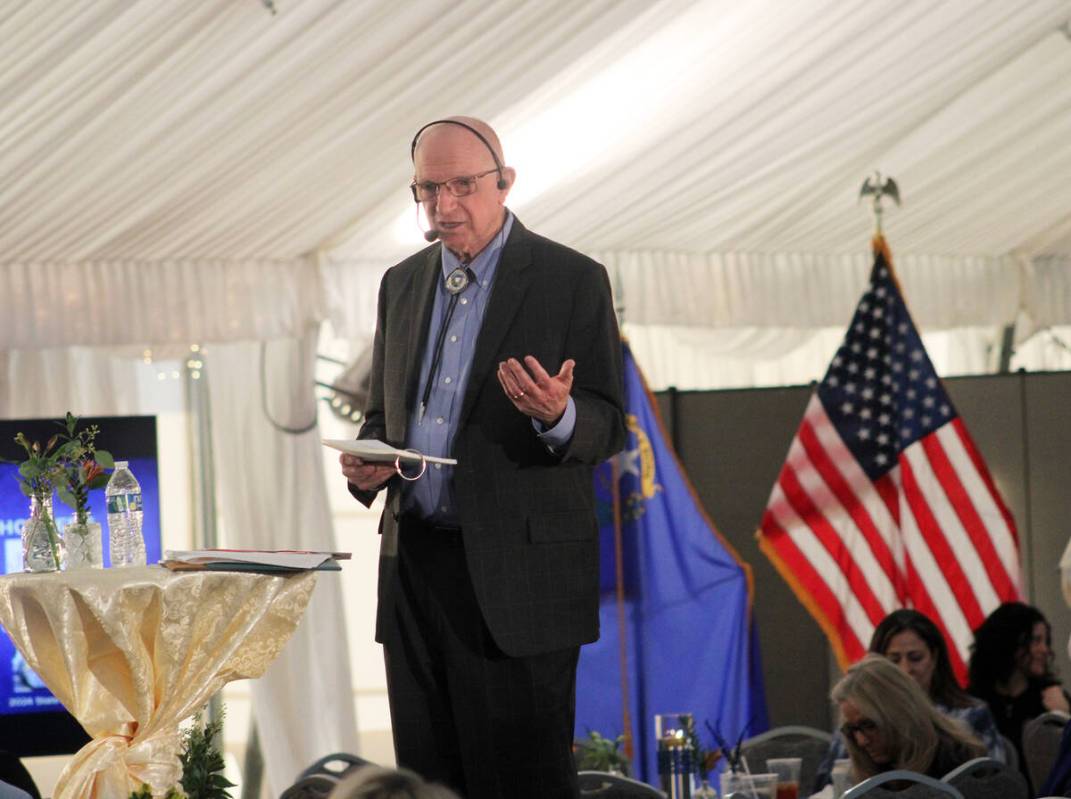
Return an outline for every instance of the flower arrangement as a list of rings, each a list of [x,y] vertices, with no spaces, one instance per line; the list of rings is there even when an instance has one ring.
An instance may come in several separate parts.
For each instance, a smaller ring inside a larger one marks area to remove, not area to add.
[[[62,468],[59,463],[65,451],[65,446],[58,446],[59,434],[52,436],[43,447],[38,441],[30,441],[20,431],[14,441],[26,451],[26,459],[18,465],[18,479],[21,492],[33,500],[31,519],[27,524],[32,530],[43,526],[47,540],[48,554],[44,556],[46,565],[26,566],[35,570],[59,570],[61,566],[59,535],[51,511],[51,500],[56,481],[61,478]],[[30,534],[24,530],[24,535]]]
[[[713,748],[705,748],[699,737],[693,730],[692,735],[692,743],[695,753],[696,770],[702,780],[707,782],[710,773],[722,757],[724,749],[718,735],[713,736],[716,744]],[[706,721],[707,729],[713,732],[713,727]],[[739,756],[739,744],[734,755]]]
[[[33,500],[38,508],[38,520],[46,532],[51,563],[46,568],[61,569],[60,542],[51,508],[52,493],[57,490],[61,500],[75,511],[79,523],[85,524],[88,519],[88,496],[91,489],[102,487],[108,480],[105,470],[115,467],[112,457],[107,451],[95,449],[94,442],[99,430],[95,424],[78,432],[78,418],[68,412],[63,422],[55,422],[63,429],[48,439],[44,446],[38,441],[31,441],[21,432],[15,436],[15,441],[26,453],[26,459],[18,465],[18,478],[21,492]]]
[[[94,425],[77,431],[78,419],[68,412],[63,423],[66,432],[60,434],[67,449],[59,460],[59,479],[56,485],[59,498],[75,512],[77,523],[83,525],[89,521],[88,499],[90,490],[104,487],[108,481],[107,470],[114,468],[114,459],[108,451],[96,449],[94,443],[100,429]]]
[[[746,734],[751,725],[752,721],[745,724],[736,740],[735,744],[731,744],[719,733],[718,729],[708,721],[704,723],[717,745],[717,749],[711,751],[715,754],[714,759],[707,771],[709,771],[721,756],[725,757],[729,770],[734,773],[747,770],[742,758],[742,745]]]
[[[630,764],[627,755],[621,750],[624,743],[624,735],[620,735],[613,739],[604,737],[598,731],[589,731],[588,737],[574,742],[574,751],[578,770],[590,770],[608,772],[616,772],[628,777]]]

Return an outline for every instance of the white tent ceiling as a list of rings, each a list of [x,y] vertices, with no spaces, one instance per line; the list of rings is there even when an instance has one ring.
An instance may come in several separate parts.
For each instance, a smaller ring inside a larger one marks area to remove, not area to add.
[[[1008,324],[1021,309],[1039,326],[1071,323],[1071,6],[1064,0],[788,0],[382,1],[275,0],[275,16],[258,0],[199,2],[0,0],[0,284],[12,301],[11,325],[0,328],[11,347],[259,338],[295,333],[328,313],[344,333],[367,332],[379,274],[394,259],[420,245],[407,185],[409,137],[422,122],[449,113],[473,113],[497,125],[519,177],[511,205],[528,226],[600,257],[610,268],[633,323],[736,328],[775,326],[818,328],[845,322],[865,275],[871,219],[855,197],[862,179],[877,168],[898,179],[905,206],[886,215],[887,234],[922,323],[940,328]],[[105,289],[143,312],[124,326],[41,324],[41,306],[86,312]]]

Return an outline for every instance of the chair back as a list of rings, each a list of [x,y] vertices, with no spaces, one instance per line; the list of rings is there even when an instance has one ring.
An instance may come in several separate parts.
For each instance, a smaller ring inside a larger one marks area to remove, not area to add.
[[[1000,735],[1004,747],[1005,755],[1005,762],[1012,771],[1021,771],[1018,751],[1012,741],[1005,736]]]
[[[300,776],[303,777],[320,774],[330,776],[340,780],[352,770],[367,765],[371,765],[370,761],[361,758],[347,753],[333,753],[320,758],[302,772]]]
[[[1030,792],[1026,779],[1022,773],[992,758],[980,757],[963,764],[947,774],[942,781],[954,786],[968,799],[1029,799]]]
[[[1046,780],[1058,756],[1061,738],[1068,719],[1066,714],[1055,712],[1047,712],[1024,723],[1022,734],[1022,750],[1027,772],[1034,786],[1041,786]]]
[[[297,780],[280,795],[280,799],[325,799],[344,777],[353,770],[370,764],[369,761],[346,753],[334,753],[321,758],[307,768],[298,776]]]
[[[665,794],[648,784],[631,779],[622,775],[606,772],[585,770],[578,772],[578,779],[581,798],[590,799],[665,799]]]
[[[873,776],[854,786],[843,794],[842,799],[908,799],[965,799],[964,795],[954,786],[948,783],[936,780],[921,773],[905,770],[893,770]],[[896,783],[895,787],[887,787],[886,783]],[[902,789],[899,784],[907,784]]]
[[[813,784],[816,772],[829,750],[832,740],[831,733],[808,726],[796,725],[787,725],[772,729],[744,741],[741,750],[752,772],[767,772],[766,760],[773,758],[801,757],[800,784],[802,791],[808,791]]]
[[[339,783],[337,778],[321,774],[315,774],[308,776],[301,776],[297,781],[282,792],[279,799],[325,799]]]

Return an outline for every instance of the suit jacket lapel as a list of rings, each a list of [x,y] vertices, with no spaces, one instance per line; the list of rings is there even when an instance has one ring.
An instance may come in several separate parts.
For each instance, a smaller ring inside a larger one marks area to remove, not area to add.
[[[464,424],[472,410],[476,398],[492,371],[497,370],[495,356],[503,339],[517,315],[531,279],[531,253],[526,230],[514,216],[513,226],[502,252],[495,277],[490,300],[478,335],[458,426]]]
[[[435,290],[441,271],[441,247],[435,247],[429,251],[424,268],[413,274],[411,289],[413,293],[411,300],[411,312],[406,353],[405,385],[406,435],[409,415],[417,400],[416,394],[419,389],[418,383],[428,332]]]

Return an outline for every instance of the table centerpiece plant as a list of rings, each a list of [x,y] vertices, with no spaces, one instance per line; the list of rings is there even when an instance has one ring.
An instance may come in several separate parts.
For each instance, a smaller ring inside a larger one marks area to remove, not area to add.
[[[60,459],[60,478],[56,486],[59,499],[75,512],[74,521],[66,525],[63,533],[68,568],[103,567],[101,524],[93,520],[89,508],[89,495],[91,490],[103,488],[109,480],[108,470],[114,469],[114,460],[110,452],[96,448],[95,441],[100,429],[93,424],[78,431],[78,419],[68,412],[63,423],[64,431],[60,435],[66,449]]]
[[[207,722],[199,711],[183,734],[183,745],[180,757],[182,772],[179,784],[169,789],[163,799],[232,799],[228,788],[237,787],[224,776],[225,762],[218,746],[222,736],[223,716]],[[136,790],[131,792],[129,799],[153,799],[152,789],[144,783]]]
[[[628,756],[622,749],[625,740],[624,735],[620,735],[615,738],[608,738],[593,730],[589,730],[588,737],[574,741],[574,752],[578,770],[589,770],[620,774],[625,777],[629,775],[630,764]]]
[[[76,511],[76,522],[89,523],[88,491],[106,484],[107,480],[104,469],[113,467],[112,457],[107,451],[94,449],[94,441],[98,431],[95,425],[81,431],[77,430],[78,419],[68,412],[63,422],[56,422],[62,429],[43,443],[29,440],[21,431],[13,439],[26,453],[26,459],[18,463],[18,480],[21,492],[31,500],[30,518],[23,527],[22,535],[24,570],[34,572],[59,571],[64,564],[65,544],[58,531],[53,510],[53,494],[58,490],[60,498]]]
[[[59,435],[54,435],[43,445],[38,441],[31,441],[21,431],[15,437],[14,441],[26,451],[26,458],[22,462],[6,461],[19,464],[17,475],[20,491],[31,500],[30,515],[22,530],[23,564],[25,571],[39,572],[60,570],[62,561],[62,543],[57,530],[52,508],[52,501],[55,484],[61,477]]]

